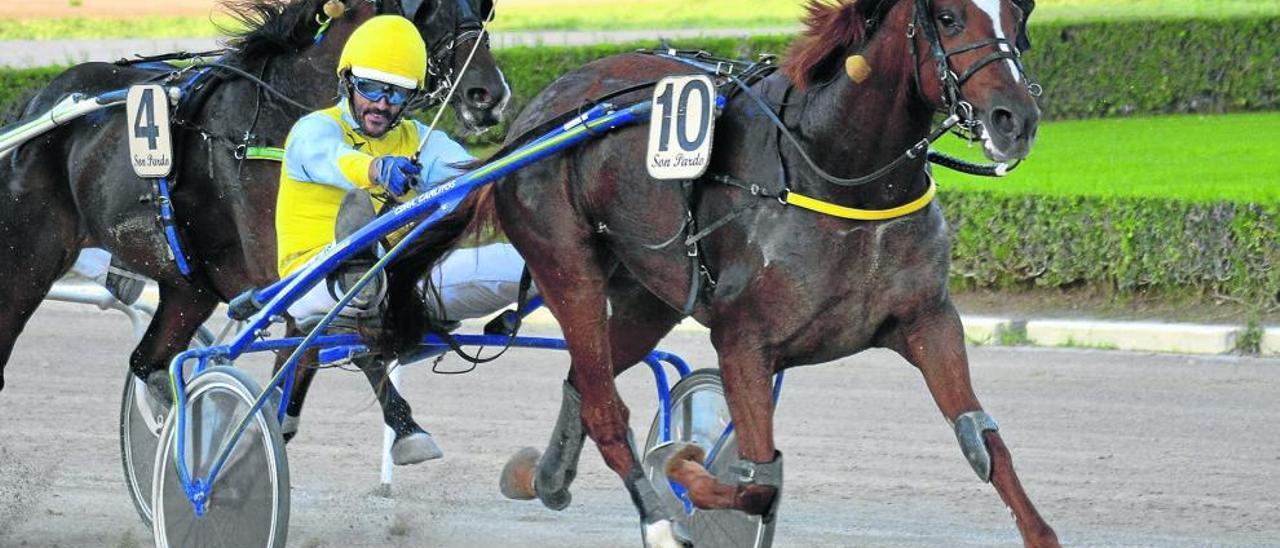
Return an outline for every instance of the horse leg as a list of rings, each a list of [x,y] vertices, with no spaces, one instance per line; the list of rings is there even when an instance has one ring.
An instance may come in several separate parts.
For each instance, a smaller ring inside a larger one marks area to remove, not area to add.
[[[585,434],[581,413],[581,396],[571,383],[566,381],[563,386],[562,405],[546,451],[540,455],[534,448],[525,448],[511,458],[501,476],[500,489],[507,498],[526,500],[537,497],[547,508],[560,511],[571,503],[569,488],[575,477]],[[615,376],[643,360],[681,318],[681,314],[668,306],[628,275],[614,275],[609,284],[609,300],[614,312],[608,321],[609,345]]]
[[[547,298],[548,305],[562,328],[572,359],[568,384],[581,394],[581,425],[596,444],[607,465],[622,478],[641,517],[643,538],[648,546],[677,547],[688,537],[678,532],[673,518],[661,502],[637,461],[633,437],[628,425],[629,411],[616,389],[606,308],[607,279],[595,248],[589,245],[566,246],[561,242],[554,251],[536,252],[526,246],[526,257],[557,257],[557,263],[549,270],[552,275],[540,276],[542,270],[531,266],[537,285]],[[571,411],[561,416],[567,432],[573,434],[574,423]],[[561,466],[572,460],[562,454],[559,459]],[[588,240],[567,238],[555,240],[560,242]],[[566,398],[566,405],[571,407],[576,404]]]
[[[390,382],[387,372],[386,361],[379,355],[365,355],[353,359],[354,363],[364,372],[372,387],[382,409],[385,424],[395,432],[396,437],[391,450],[393,461],[396,465],[414,464],[443,457],[443,453],[430,434],[419,426],[413,419],[410,406]]]
[[[28,149],[9,153],[20,154],[21,161],[15,171],[0,165],[0,194],[0,391],[4,388],[4,368],[10,358],[17,338],[58,277],[69,269],[78,251],[76,215],[69,196],[49,191],[58,179],[51,164],[41,162]],[[8,164],[10,155],[2,159]],[[17,179],[11,183],[7,178]]]
[[[281,427],[281,431],[285,441],[289,442],[297,433],[300,423],[300,416],[305,398],[318,370],[317,366],[319,349],[312,348],[305,353],[296,365],[295,376]],[[278,353],[273,368],[273,374],[278,372],[288,358],[292,351]],[[293,320],[289,320],[286,332],[287,337],[306,336],[305,332],[298,330]]]
[[[775,448],[772,429],[773,412],[772,383],[775,359],[771,357],[758,337],[753,336],[739,325],[723,328],[716,326],[712,328],[712,341],[718,353],[726,400],[734,423],[739,455],[749,463],[751,482],[735,485],[721,483],[702,466],[704,458],[702,449],[694,444],[677,451],[667,462],[667,475],[686,488],[691,500],[697,507],[705,509],[734,509],[755,515],[771,516],[776,507],[781,477],[782,456]]]
[[[1055,532],[1041,517],[1026,494],[1014,470],[1010,453],[1004,444],[993,419],[984,412],[972,388],[960,319],[953,306],[949,302],[935,311],[922,315],[890,336],[889,345],[920,370],[931,393],[944,416],[954,427],[963,452],[982,480],[992,482],[998,494],[1012,513],[1026,546],[1051,547],[1059,545]]]
[[[0,309],[0,391],[5,385],[3,373],[19,335],[56,280],[70,265],[72,255],[61,251],[58,245],[49,245],[65,243],[46,236],[10,240],[12,246],[0,246],[4,251],[0,259],[0,302],[5,303]]]
[[[169,409],[173,397],[168,370],[170,360],[188,347],[196,332],[209,317],[220,301],[219,297],[207,289],[187,283],[161,283],[159,304],[145,334],[131,355],[130,366],[133,373],[146,382],[149,395],[160,409]]]

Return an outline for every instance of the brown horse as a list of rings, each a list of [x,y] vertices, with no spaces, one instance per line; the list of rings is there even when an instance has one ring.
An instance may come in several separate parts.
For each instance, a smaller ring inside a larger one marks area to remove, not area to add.
[[[687,210],[700,228],[742,210],[700,244],[706,279],[692,316],[708,328],[718,355],[741,458],[754,464],[754,481],[729,485],[707,474],[695,449],[678,453],[666,469],[701,509],[732,509],[770,517],[776,505],[782,464],[772,432],[771,378],[785,368],[834,360],[877,346],[895,350],[916,367],[981,480],[993,482],[1028,546],[1056,546],[1056,536],[1025,495],[995,423],[983,410],[971,386],[961,323],[948,294],[949,239],[941,209],[934,201],[915,212],[884,221],[848,220],[782,204],[778,198],[784,189],[850,208],[884,210],[922,199],[932,186],[923,154],[904,155],[929,134],[936,111],[958,114],[994,161],[1018,160],[1028,155],[1040,116],[1015,48],[1029,4],[1000,0],[846,0],[835,5],[811,0],[805,35],[792,47],[786,67],[750,88],[777,111],[786,130],[780,130],[746,91],[733,97],[717,123],[710,172],[689,200],[678,182],[651,180],[645,167],[647,127],[619,130],[502,179],[477,211],[477,219],[494,214],[522,255],[566,337],[573,358],[559,424],[535,471],[509,476],[536,478],[515,491],[532,491],[553,509],[566,506],[585,426],[609,467],[622,477],[639,511],[648,544],[670,546],[681,540],[642,472],[628,427],[628,411],[615,389],[614,376],[639,361],[680,320],[691,291],[691,262],[684,245],[652,246],[689,229]],[[567,74],[537,96],[511,128],[516,137],[587,100],[669,75],[696,72],[687,65],[661,56],[630,54],[603,59]],[[647,89],[609,100],[616,104],[648,99]],[[867,181],[855,181],[890,165],[895,167]]]

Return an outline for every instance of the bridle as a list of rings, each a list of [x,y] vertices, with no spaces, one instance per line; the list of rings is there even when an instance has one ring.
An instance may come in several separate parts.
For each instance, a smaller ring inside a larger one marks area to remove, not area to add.
[[[428,48],[429,53],[428,72],[428,87],[431,91],[425,94],[427,106],[442,103],[449,92],[455,85],[455,81],[459,76],[453,62],[458,46],[469,41],[475,41],[472,50],[488,45],[489,36],[484,25],[492,19],[494,10],[490,9],[488,14],[477,14],[470,0],[451,0],[456,2],[459,8],[457,16],[449,32],[431,41]]]
[[[1006,38],[994,37],[964,45],[949,51],[944,48],[936,24],[933,20],[928,0],[914,0],[912,21],[908,24],[906,34],[910,48],[916,91],[923,96],[924,89],[921,83],[919,53],[916,41],[917,32],[922,32],[935,62],[935,69],[941,89],[941,110],[950,116],[959,116],[954,129],[959,131],[961,137],[972,140],[980,133],[981,122],[973,117],[973,105],[964,98],[962,87],[967,81],[985,67],[1002,60],[1011,61],[1031,95],[1038,97],[1043,93],[1043,88],[1028,77],[1021,60],[1021,49],[1031,47],[1025,36],[1025,30],[1019,34],[1019,41],[1016,46]],[[972,64],[958,76],[951,66],[951,56],[994,46],[995,50]],[[1029,14],[1024,12],[1024,21]],[[1034,6],[1032,2],[1023,6]]]

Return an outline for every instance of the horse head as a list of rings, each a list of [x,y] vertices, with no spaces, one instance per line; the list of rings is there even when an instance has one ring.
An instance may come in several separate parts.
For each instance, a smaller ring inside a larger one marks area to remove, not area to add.
[[[510,98],[510,89],[489,48],[488,37],[484,27],[494,16],[493,0],[403,0],[406,5],[415,3],[419,5],[412,19],[421,28],[430,52],[429,85],[441,99],[456,82],[457,89],[452,100],[462,122],[472,131],[479,131],[499,124],[503,118],[503,112]]]
[[[958,117],[957,130],[983,142],[985,154],[992,160],[1003,162],[1023,159],[1030,151],[1040,115],[1035,99],[1041,88],[1028,79],[1021,62],[1021,52],[1030,47],[1025,24],[1035,0],[844,0],[834,5],[820,0],[810,0],[807,28],[791,49],[785,69],[789,79],[802,89],[817,81],[831,83],[841,68],[859,86],[872,78],[885,93],[925,103],[921,111],[937,110]]]
[[[1028,155],[1036,134],[1040,113],[1034,96],[1039,94],[1040,87],[1029,80],[1021,61],[1021,51],[1030,47],[1025,25],[1035,0],[913,0],[913,14],[906,30],[911,37],[918,86],[924,99],[937,109],[961,116],[960,125],[983,143],[984,152],[990,160],[1002,162],[1021,160]]]

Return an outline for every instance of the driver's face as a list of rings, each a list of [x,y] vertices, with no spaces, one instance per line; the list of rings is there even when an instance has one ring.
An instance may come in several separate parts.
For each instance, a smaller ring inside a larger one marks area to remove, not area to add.
[[[358,93],[352,93],[352,114],[364,134],[370,137],[377,138],[381,137],[389,131],[393,122],[401,113],[405,105],[391,106],[386,97],[380,98],[377,102],[370,101]]]

